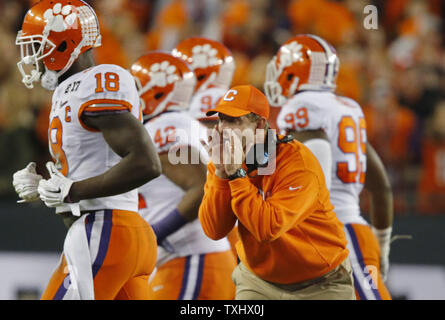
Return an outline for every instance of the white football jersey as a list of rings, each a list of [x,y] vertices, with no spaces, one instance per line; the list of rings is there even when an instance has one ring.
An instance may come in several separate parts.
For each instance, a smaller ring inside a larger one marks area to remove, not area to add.
[[[108,145],[101,132],[87,126],[82,120],[83,115],[96,115],[106,112],[129,112],[140,120],[140,102],[134,79],[128,71],[116,65],[109,65],[105,64],[93,67],[73,75],[57,86],[52,98],[52,106],[50,114],[50,124],[48,132],[49,140],[49,149],[58,169],[66,176],[75,181],[83,180],[102,174],[118,163],[121,159]],[[137,212],[138,204],[137,189],[129,192],[113,196],[80,201],[80,210],[113,209],[128,210]],[[68,206],[57,207],[56,212],[67,212],[71,210]]]
[[[153,140],[159,154],[168,152],[180,146],[190,146],[198,150],[202,153],[202,161],[206,163],[209,157],[199,141],[206,135],[206,129],[195,120],[186,112],[169,111],[161,114],[148,121],[144,125]],[[157,264],[158,266],[174,258],[195,254],[225,251],[231,249],[226,238],[216,241],[210,239],[204,234],[198,218],[193,221],[188,223],[165,239],[174,247],[174,252],[168,252],[161,247],[158,247],[158,255]],[[185,192],[163,174],[161,176],[151,181],[139,188],[140,206],[139,212],[146,221],[151,224],[155,223],[162,219],[175,209],[184,196]],[[174,156],[177,152],[171,152],[172,161],[176,161]]]
[[[193,96],[190,104],[189,113],[193,118],[199,120],[203,120],[209,118],[206,114],[206,111],[213,108],[218,104],[219,100],[223,97],[227,90],[217,87],[212,87],[198,92]],[[214,115],[213,118],[218,119]]]
[[[331,142],[332,158],[332,164],[330,198],[339,219],[343,224],[354,223],[367,224],[366,220],[360,215],[359,197],[365,181],[366,167],[366,145],[367,141],[366,130],[366,124],[363,112],[359,104],[353,100],[345,97],[340,97],[329,91],[303,91],[290,98],[282,108],[277,118],[277,126],[281,133],[285,135],[288,130],[301,131],[323,129]]]

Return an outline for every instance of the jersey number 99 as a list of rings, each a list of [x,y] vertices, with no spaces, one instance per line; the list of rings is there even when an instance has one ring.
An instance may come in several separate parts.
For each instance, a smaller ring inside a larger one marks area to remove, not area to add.
[[[291,113],[287,114],[284,118],[284,121],[292,126],[291,128],[292,130],[296,130],[296,126],[298,126],[298,128],[302,129],[308,126],[309,122],[308,115],[308,111],[306,107],[300,107],[295,113]]]
[[[363,184],[365,181],[365,164],[360,159],[359,151],[361,151],[362,155],[366,155],[366,133],[365,135],[366,126],[364,118],[359,118],[359,130],[357,135],[357,125],[351,116],[344,116],[339,123],[338,145],[339,149],[346,154],[350,154],[354,155],[354,162],[337,162],[337,177],[344,183],[354,183],[358,182]],[[350,164],[356,169],[350,170]]]

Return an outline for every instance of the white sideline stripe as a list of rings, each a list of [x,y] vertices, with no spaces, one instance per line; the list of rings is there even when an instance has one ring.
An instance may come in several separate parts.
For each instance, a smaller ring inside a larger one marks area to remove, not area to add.
[[[199,268],[199,255],[192,255],[190,259],[189,272],[187,285],[183,300],[189,300],[193,299],[193,295],[197,284]]]
[[[95,218],[91,231],[90,243],[91,265],[93,265],[98,253],[100,243],[101,235],[104,219],[104,211],[97,211],[95,214]]]

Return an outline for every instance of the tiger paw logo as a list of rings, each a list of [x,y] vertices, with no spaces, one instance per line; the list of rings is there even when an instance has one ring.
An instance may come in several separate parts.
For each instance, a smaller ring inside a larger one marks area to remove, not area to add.
[[[163,61],[162,63],[157,63],[153,64],[150,68],[150,80],[148,84],[150,88],[155,86],[164,87],[170,84],[175,82],[178,78],[176,74],[176,66],[172,65],[167,61]]]
[[[298,41],[294,41],[284,46],[283,46],[280,57],[280,61],[283,66],[284,67],[288,66],[301,59],[302,57],[302,45],[297,42]]]
[[[192,51],[193,55],[192,59],[193,61],[191,67],[192,69],[199,68],[205,68],[211,66],[217,65],[218,63],[217,50],[213,48],[208,44],[203,44],[205,45],[198,45],[194,47],[193,47]]]
[[[62,7],[62,3],[56,3],[53,8],[47,9],[44,13],[44,17],[47,22],[46,29],[50,31],[58,32],[62,32],[72,28],[76,28],[77,17],[77,13],[72,11],[74,8],[70,5],[66,5]]]

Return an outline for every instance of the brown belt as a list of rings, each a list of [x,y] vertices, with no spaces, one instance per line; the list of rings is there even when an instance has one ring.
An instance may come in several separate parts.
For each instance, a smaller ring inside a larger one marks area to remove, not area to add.
[[[325,274],[319,277],[306,281],[297,283],[289,284],[282,284],[266,281],[266,282],[279,288],[288,291],[292,291],[301,290],[310,286],[321,282],[331,275],[338,271],[338,270],[342,264],[340,264],[335,268],[331,270]]]

